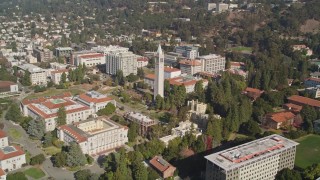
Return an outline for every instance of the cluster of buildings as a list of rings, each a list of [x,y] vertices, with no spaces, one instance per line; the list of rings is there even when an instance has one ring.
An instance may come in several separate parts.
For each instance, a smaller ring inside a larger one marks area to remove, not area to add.
[[[25,153],[20,146],[16,145],[10,145],[6,134],[4,131],[0,130],[0,178],[1,180],[5,180],[6,178],[6,173],[10,172],[11,171],[17,170],[21,168],[25,165],[26,165],[26,158]]]
[[[64,93],[59,95],[43,97],[34,99],[25,99],[20,103],[20,108],[24,116],[29,116],[35,119],[38,119],[45,122],[45,127],[46,131],[52,131],[58,126],[57,121],[58,116],[58,112],[60,108],[64,107],[66,114],[66,123],[70,124],[85,120],[92,116],[94,114],[101,109],[102,109],[109,103],[115,103],[115,101],[111,98],[94,91],[92,91],[73,97],[71,93]]]

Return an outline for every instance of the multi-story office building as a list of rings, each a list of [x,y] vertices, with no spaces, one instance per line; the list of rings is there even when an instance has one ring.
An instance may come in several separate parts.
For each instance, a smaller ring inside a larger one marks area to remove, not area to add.
[[[27,71],[31,72],[30,73],[31,84],[34,85],[46,85],[47,83],[47,74],[46,70],[34,65],[30,64],[25,64],[18,66],[19,73],[20,72],[24,74]]]
[[[275,178],[277,172],[285,168],[293,169],[294,165],[296,150],[297,143],[293,141],[283,137],[279,135],[272,135],[257,140],[222,151],[206,156],[204,157],[207,159],[206,170],[206,180],[238,180],[242,179],[259,180],[270,180]]]
[[[56,49],[55,47],[54,54],[56,57],[70,57],[73,51],[74,50],[70,47],[57,47]]]
[[[198,57],[199,56],[198,47],[190,46],[178,46],[176,47],[175,48],[175,52],[181,54],[182,54],[182,56],[187,58],[190,59],[194,59]]]
[[[127,133],[128,135],[128,128],[109,120],[105,117],[97,117],[99,118],[91,119],[70,125],[63,125],[58,127],[57,135],[61,141],[68,143],[75,142],[79,145],[81,149],[84,154],[88,154],[93,156],[103,154],[110,151],[120,147],[124,145],[128,140]]]
[[[39,48],[34,48],[33,51],[33,56],[36,57],[38,62],[46,62],[50,61],[53,57],[53,55],[52,51],[49,50],[49,49],[38,47]]]
[[[93,110],[94,113],[96,113],[101,109],[105,108],[108,103],[113,103],[116,107],[116,101],[111,98],[112,97],[107,97],[107,96],[95,91],[89,91],[89,92],[81,94],[78,96],[76,98],[77,101],[82,103],[89,107]]]
[[[182,60],[178,63],[180,64],[180,69],[183,74],[193,75],[199,72],[201,72],[202,69],[201,62],[197,60]]]
[[[138,56],[129,51],[122,51],[117,50],[113,51],[110,51],[106,56],[106,73],[111,75],[115,75],[119,69],[120,70],[122,71],[124,76],[127,76],[132,73],[136,75],[137,73],[137,58]]]
[[[139,134],[145,136],[149,131],[151,126],[152,126],[156,124],[156,121],[155,121],[149,117],[146,116],[140,113],[134,112],[129,112],[124,115],[124,116],[126,120],[136,123],[139,125]]]
[[[66,123],[69,124],[83,120],[86,120],[94,111],[89,107],[79,102],[75,101],[70,93],[64,93],[59,95],[48,97],[43,97],[36,99],[24,99],[21,103],[20,108],[24,116],[29,116],[35,119],[41,120],[45,122],[46,131],[51,131],[55,129],[57,125],[58,111],[60,107],[64,107],[66,112]]]
[[[202,67],[202,71],[207,72],[212,74],[217,73],[221,71],[223,71],[225,70],[226,58],[216,54],[209,54],[211,55],[207,55],[198,57],[199,61],[200,60]]]

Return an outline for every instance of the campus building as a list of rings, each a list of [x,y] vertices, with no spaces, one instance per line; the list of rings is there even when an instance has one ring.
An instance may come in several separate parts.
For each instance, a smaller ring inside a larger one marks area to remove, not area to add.
[[[15,93],[19,91],[18,86],[16,83],[9,81],[0,81],[0,94],[3,93]]]
[[[60,107],[64,107],[66,111],[66,123],[69,124],[83,120],[86,120],[94,111],[89,107],[77,101],[72,97],[71,93],[64,93],[59,95],[48,97],[43,97],[35,99],[24,99],[21,103],[20,107],[22,111],[24,116],[29,116],[35,119],[43,120],[45,123],[46,131],[51,131],[55,129],[57,125],[57,119],[58,115],[57,113]]]
[[[165,179],[173,176],[176,169],[176,167],[175,167],[169,163],[160,156],[154,156],[149,162],[154,169],[158,172],[161,177]]]
[[[73,62],[75,66],[83,65],[83,64],[87,67],[93,67],[98,65],[105,64],[105,58],[104,54],[100,53],[90,52],[86,52],[88,53],[82,53],[74,54],[73,57]]]
[[[76,96],[76,100],[79,102],[80,102],[89,107],[93,110],[94,113],[96,113],[101,109],[105,108],[108,103],[113,103],[116,107],[116,101],[111,98],[112,97],[107,97],[107,96],[95,91],[89,91],[89,92],[81,94],[78,96]]]
[[[51,79],[54,84],[59,84],[61,82],[61,78],[64,72],[66,76],[66,81],[68,81],[69,70],[67,69],[57,69],[59,70],[55,70],[51,71]]]
[[[140,113],[134,112],[129,112],[124,115],[125,119],[134,123],[137,123],[139,126],[139,134],[143,136],[146,136],[148,133],[150,129],[150,127],[158,123],[152,119],[151,118],[144,115]]]
[[[193,75],[202,71],[202,66],[200,61],[196,60],[182,60],[180,61],[179,61],[181,72],[184,74]]]
[[[46,85],[47,83],[47,74],[46,70],[32,64],[23,64],[19,66],[18,67],[18,71],[23,74],[27,71],[31,72],[30,73],[30,77],[31,83],[33,85]]]
[[[220,72],[225,70],[226,61],[225,57],[224,57],[220,55],[214,54],[209,54],[211,55],[207,55],[198,57],[199,61],[200,60],[202,67],[202,71],[207,72],[213,74]]]
[[[193,46],[179,46],[175,47],[175,52],[181,54],[182,54],[182,56],[187,58],[190,59],[194,59],[199,56],[199,52],[198,49],[200,48]]]
[[[259,139],[222,151],[206,156],[204,157],[207,159],[206,170],[206,180],[221,180],[260,179],[274,179],[278,171],[287,168],[292,169],[294,165],[296,150],[297,143],[293,141],[276,134]]]
[[[109,120],[105,117],[99,117],[97,118],[88,120],[68,125],[63,125],[58,127],[57,135],[60,140],[66,142],[66,143],[75,142],[79,145],[81,149],[84,154],[88,154],[93,156],[100,155],[113,150],[122,146],[129,141],[127,136],[128,132],[128,128]]]
[[[57,47],[56,49],[55,47],[54,54],[56,57],[70,57],[73,51],[74,50],[70,47]]]
[[[19,169],[25,164],[26,164],[26,160],[25,153],[20,147],[16,145],[11,145],[13,146],[7,146],[0,148],[0,165],[1,169],[7,172]]]
[[[51,51],[48,49],[40,47],[36,48],[34,48],[33,51],[33,56],[36,57],[38,62],[46,62],[50,61],[53,57],[53,55],[52,51]],[[33,60],[32,62],[34,62]]]
[[[8,138],[6,134],[3,130],[0,130],[0,148],[2,148],[8,146],[9,146]]]

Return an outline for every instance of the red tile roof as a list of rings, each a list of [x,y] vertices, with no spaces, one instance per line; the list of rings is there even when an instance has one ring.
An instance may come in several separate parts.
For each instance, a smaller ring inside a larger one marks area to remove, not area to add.
[[[0,138],[2,138],[7,137],[6,133],[2,130],[0,130]]]
[[[5,171],[4,173],[3,169],[0,168],[0,176],[1,176],[5,175]]]
[[[136,59],[138,60],[136,61],[140,61],[147,62],[149,61],[147,57],[141,57]]]
[[[6,154],[5,154],[1,148],[0,153],[0,160],[4,160],[19,156],[25,154],[25,152],[21,149],[22,148],[16,145],[11,146],[13,147],[17,150]]]
[[[81,143],[82,142],[87,141],[87,138],[83,136],[82,135],[75,131],[67,125],[61,125],[63,126],[59,126],[58,129],[60,129],[64,131],[75,139],[77,143]]]
[[[166,171],[167,169],[171,167],[176,168],[173,166],[161,157],[160,156],[156,156],[150,160],[150,164],[159,171],[162,172]]]
[[[104,57],[104,54],[98,53],[93,54],[81,55],[79,57],[84,59],[95,58]]]
[[[249,97],[255,100],[256,99],[261,96],[261,95],[264,91],[254,88],[247,87],[243,92],[243,94],[245,94]]]
[[[282,122],[283,122],[293,119],[295,116],[296,115],[289,111],[283,111],[285,112],[281,112],[271,113],[267,114],[267,117],[272,120],[279,123]]]
[[[154,80],[155,78],[155,74],[147,74],[147,76],[146,74],[144,78]]]
[[[183,65],[194,66],[201,66],[201,62],[196,60],[181,60],[179,63]]]
[[[180,69],[169,67],[164,67],[164,71],[167,72],[177,72],[182,71]]]
[[[42,97],[34,99],[26,99],[22,100],[22,104],[27,105],[33,103],[39,103],[44,102],[48,99],[55,99],[67,97],[72,97],[72,96],[71,92],[65,92],[63,93],[58,95],[54,95],[49,97]]]
[[[0,88],[6,87],[10,87],[12,85],[16,85],[16,83],[9,81],[0,81]]]
[[[239,66],[240,67],[246,65],[242,62],[237,62],[231,61],[230,64],[232,66]]]
[[[305,79],[305,81],[314,81],[320,83],[320,78],[311,78],[313,77]]]
[[[110,97],[94,98],[91,97],[84,93],[85,94],[81,94],[80,93],[79,98],[87,102],[99,103],[111,101],[114,100]]]
[[[302,106],[296,105],[297,104],[288,103],[286,104],[285,104],[282,106],[288,110],[292,111],[296,113],[298,113],[302,110]]]
[[[318,107],[319,109],[320,105],[320,101],[305,97],[296,95],[294,95],[288,98],[289,102],[294,104],[301,105],[307,105],[315,107]]]
[[[46,101],[41,104],[43,105],[50,109],[56,109],[62,107],[71,106],[69,105],[74,105],[75,103],[67,99],[63,99],[64,101],[65,102],[56,104],[49,100]]]

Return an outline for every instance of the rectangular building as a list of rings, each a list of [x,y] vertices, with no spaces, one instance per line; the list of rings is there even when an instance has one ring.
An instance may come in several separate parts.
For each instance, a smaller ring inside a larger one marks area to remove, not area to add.
[[[67,143],[74,142],[78,143],[81,149],[84,154],[88,154],[94,156],[106,153],[122,146],[129,141],[127,136],[128,132],[128,128],[109,120],[105,117],[100,117],[76,123],[72,125],[63,125],[58,128],[57,135],[60,140]]]
[[[127,52],[110,53],[106,55],[106,73],[112,75],[116,75],[117,71],[120,70],[122,71],[124,76],[127,76],[132,73],[132,74],[136,75],[137,73],[137,56],[131,52],[129,51],[125,51]]]
[[[62,74],[65,73],[66,75],[66,79],[68,82],[69,69],[59,69],[57,70],[51,71],[51,80],[52,80],[54,84],[59,84],[61,80]]]
[[[81,121],[82,120],[86,120],[94,111],[89,107],[83,104],[76,101],[72,97],[71,93],[65,93],[60,95],[48,97],[44,97],[36,99],[26,99],[21,102],[21,109],[24,115],[25,116],[29,116],[35,119],[43,120],[45,123],[46,131],[50,131],[54,130],[57,126],[57,119],[58,115],[57,113],[60,107],[64,107],[66,111],[66,123],[69,124]]]
[[[202,71],[202,69],[201,62],[196,60],[182,60],[180,61],[179,61],[181,72],[184,74],[193,75]]]
[[[20,72],[24,74],[27,70],[28,71],[30,72],[30,76],[31,84],[34,85],[46,85],[47,83],[47,74],[46,70],[32,64],[25,64],[18,66],[19,73]]]
[[[86,67],[94,67],[101,64],[105,64],[105,58],[104,54],[100,53],[96,53],[92,52],[93,53],[88,53],[76,55],[74,57],[74,65],[79,66],[81,63],[81,65],[85,64]]]
[[[16,83],[9,81],[0,81],[0,94],[3,93],[15,93],[19,91],[18,86]]]
[[[110,103],[114,104],[116,107],[116,101],[111,98],[112,97],[107,97],[107,96],[95,91],[89,91],[89,92],[81,94],[80,95],[76,97],[77,101],[82,103],[89,107],[93,110],[94,113],[96,113],[100,110],[106,107],[107,104]]]
[[[21,168],[26,162],[25,152],[19,146],[15,145],[11,146],[7,146],[0,148],[0,168],[7,172],[16,170]]]
[[[55,47],[54,54],[56,57],[70,57],[73,51],[74,50],[70,47],[57,47],[56,49]]]
[[[206,180],[232,180],[249,179],[253,180],[270,179],[274,179],[278,171],[279,171],[285,168],[294,169],[294,164],[296,151],[296,147],[298,143],[283,137],[279,135],[272,135],[256,140],[222,151],[206,156],[204,157],[207,159],[206,170]]]
[[[293,104],[301,106],[305,106],[306,105],[311,106],[315,108],[320,109],[320,101],[313,99],[301,96],[295,95],[288,97],[288,102]]]
[[[150,129],[150,127],[158,123],[149,117],[146,116],[140,113],[134,112],[129,112],[124,115],[125,119],[134,123],[137,123],[139,126],[139,134],[145,136],[147,135]]]
[[[194,59],[198,57],[199,55],[198,47],[190,46],[178,46],[176,47],[175,48],[175,52],[181,54],[182,54],[182,56],[187,58],[190,59]]]
[[[211,55],[207,55],[198,57],[199,61],[200,60],[202,67],[202,71],[207,72],[213,74],[218,73],[225,70],[226,59],[220,55],[214,54],[209,54]]]
[[[36,57],[38,62],[46,62],[50,61],[53,57],[53,55],[52,51],[49,50],[49,49],[38,47],[39,48],[34,48],[33,51],[33,56]]]

